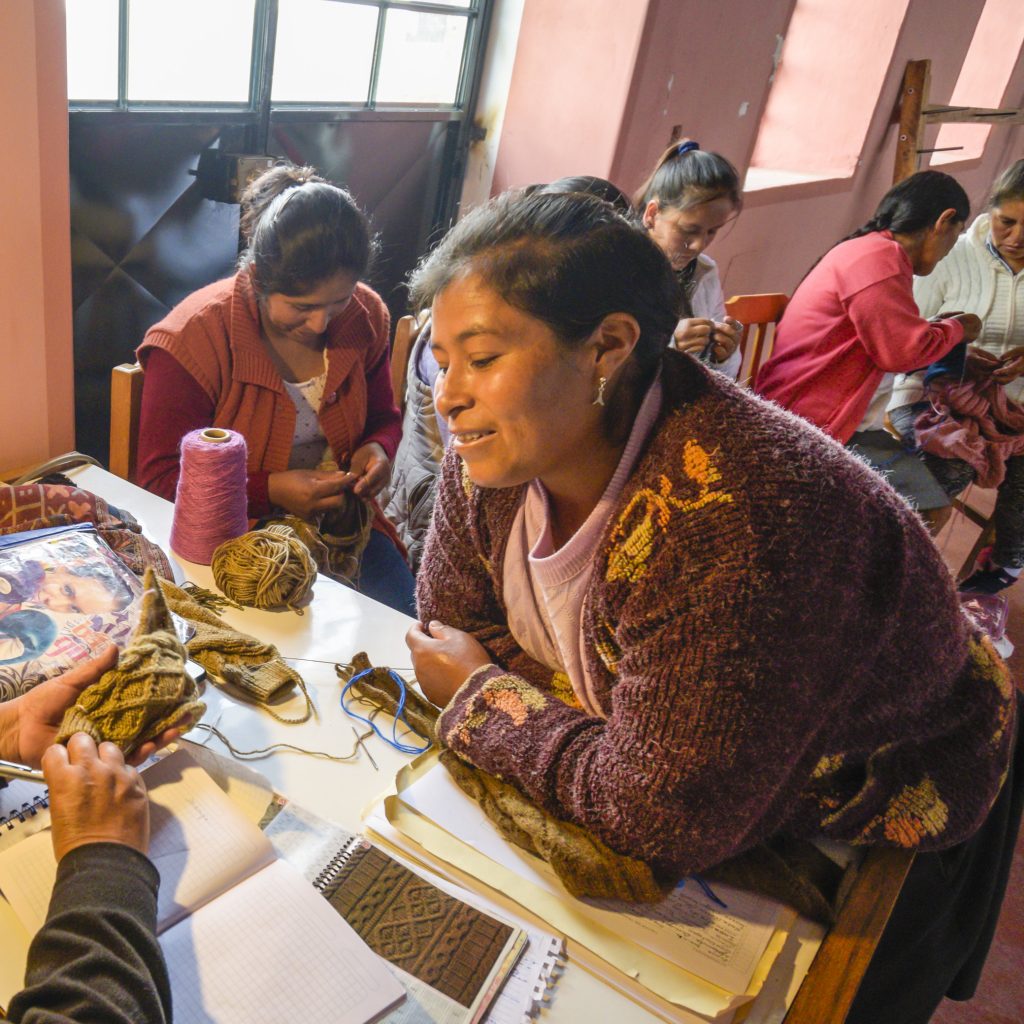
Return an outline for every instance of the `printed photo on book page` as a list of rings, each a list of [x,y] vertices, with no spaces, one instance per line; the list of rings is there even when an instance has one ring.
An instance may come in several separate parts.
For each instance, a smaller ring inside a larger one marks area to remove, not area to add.
[[[0,700],[10,700],[42,682],[90,658],[110,642],[124,648],[134,627],[142,584],[88,523],[0,536]]]

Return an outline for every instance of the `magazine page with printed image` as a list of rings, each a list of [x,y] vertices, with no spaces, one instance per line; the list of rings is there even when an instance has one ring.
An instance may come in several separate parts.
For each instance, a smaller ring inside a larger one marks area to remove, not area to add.
[[[89,524],[78,525],[0,536],[0,700],[9,700],[27,691],[38,683],[94,656],[108,642],[124,648],[135,624],[135,610],[143,585]]]

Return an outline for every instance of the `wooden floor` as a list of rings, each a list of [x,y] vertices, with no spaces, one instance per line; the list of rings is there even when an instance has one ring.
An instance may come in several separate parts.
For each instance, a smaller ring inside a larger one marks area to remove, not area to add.
[[[1024,1020],[1024,832],[1018,840],[1012,873],[998,928],[977,995],[968,1003],[959,1003],[945,1000],[933,1018],[932,1024],[1022,1024]],[[1024,579],[1006,592],[1010,605],[1008,634],[1016,648],[1008,663],[1019,688],[1024,687]],[[951,568],[957,570],[972,546],[977,535],[977,528],[956,515],[937,542]],[[980,506],[991,496],[975,492],[972,502]]]

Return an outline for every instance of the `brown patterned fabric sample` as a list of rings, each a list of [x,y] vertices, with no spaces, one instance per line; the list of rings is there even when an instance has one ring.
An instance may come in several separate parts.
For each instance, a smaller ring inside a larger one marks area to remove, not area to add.
[[[121,652],[118,664],[85,690],[65,715],[55,742],[66,743],[76,732],[85,732],[97,742],[112,741],[128,755],[144,742],[183,720],[187,722],[199,720],[205,710],[194,681],[184,670],[186,656],[152,569],[146,569],[138,624],[127,647]]]
[[[471,1007],[514,930],[444,892],[362,840],[353,849],[337,876],[324,888],[324,896],[365,941],[380,956],[466,1007]]]

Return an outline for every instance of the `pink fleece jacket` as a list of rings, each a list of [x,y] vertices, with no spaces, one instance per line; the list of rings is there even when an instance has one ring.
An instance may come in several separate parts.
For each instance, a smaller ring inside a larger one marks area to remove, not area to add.
[[[779,325],[772,354],[757,376],[755,391],[807,419],[842,442],[848,441],[859,425],[882,378],[888,372],[907,372],[927,365],[946,354],[963,336],[963,327],[955,320],[926,321],[919,313],[912,293],[913,271],[909,257],[888,231],[876,232],[841,243],[828,252],[797,288]]]

